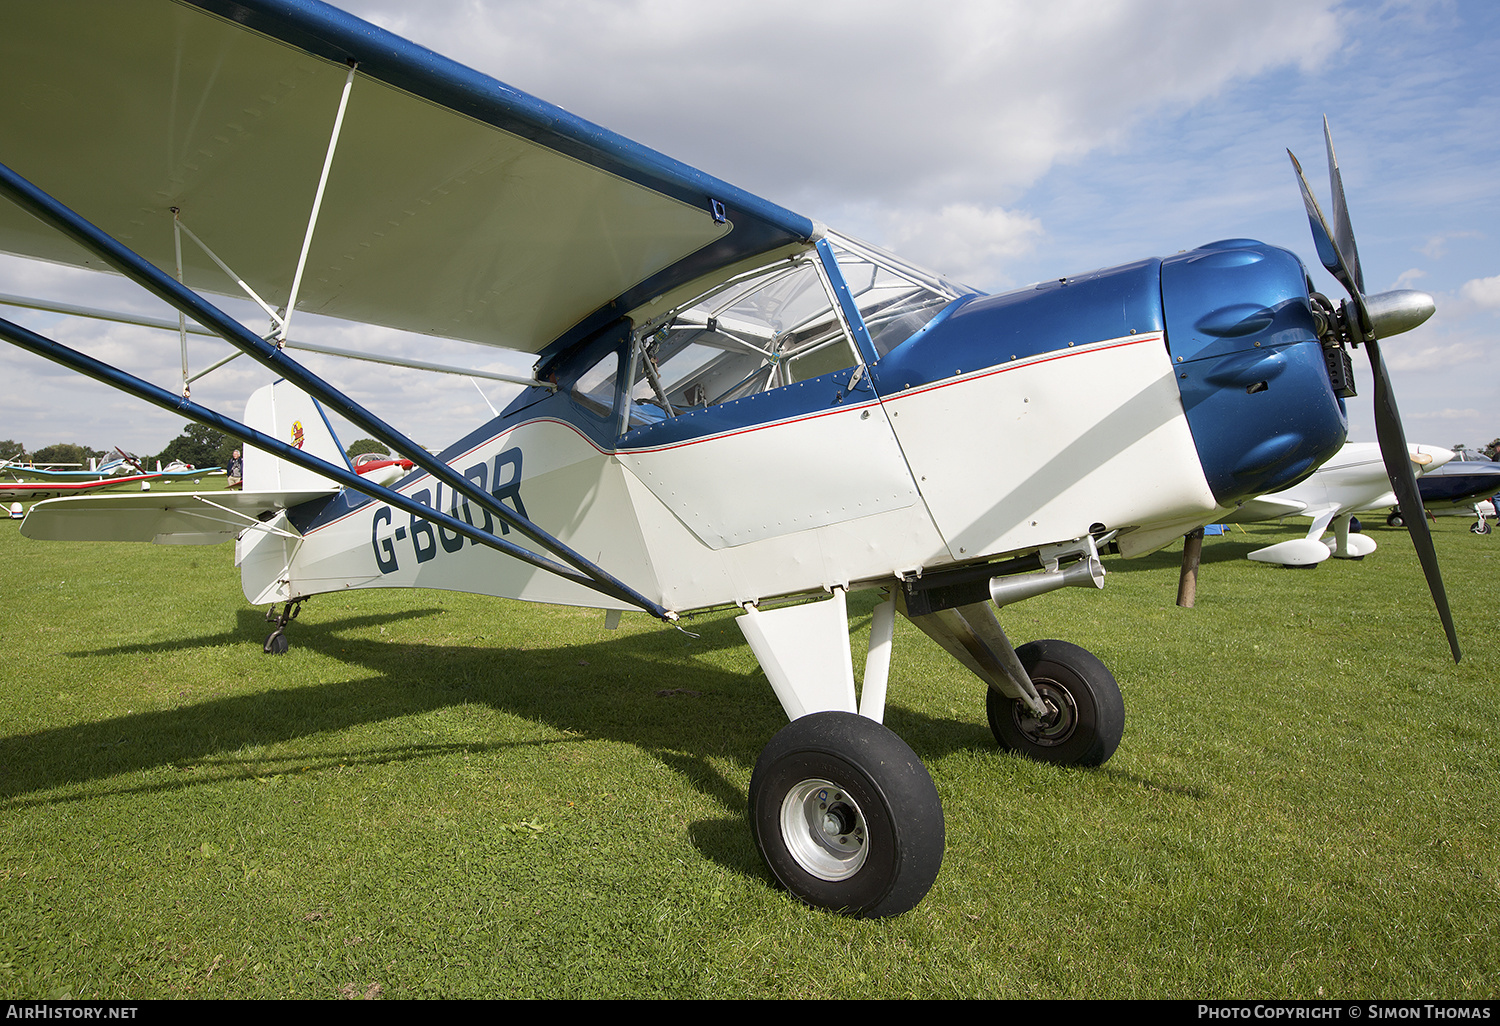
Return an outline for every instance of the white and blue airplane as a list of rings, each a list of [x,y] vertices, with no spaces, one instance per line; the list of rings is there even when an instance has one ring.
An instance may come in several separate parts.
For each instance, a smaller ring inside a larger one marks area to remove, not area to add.
[[[1248,500],[1220,519],[1225,523],[1250,523],[1294,517],[1313,520],[1305,537],[1288,540],[1248,552],[1247,559],[1293,567],[1311,567],[1330,558],[1360,559],[1376,550],[1375,540],[1350,528],[1355,513],[1388,508],[1396,502],[1378,443],[1350,442],[1304,480],[1285,490]],[[1426,497],[1425,476],[1447,465],[1456,456],[1452,450],[1436,446],[1411,444],[1409,448],[1411,461],[1419,476],[1418,483]]]
[[[1496,516],[1495,499],[1500,493],[1500,464],[1479,453],[1461,447],[1455,451],[1457,458],[1419,480],[1420,493],[1427,513],[1434,516],[1471,514],[1476,518],[1469,531],[1476,534],[1490,534],[1491,528],[1487,518]],[[1389,512],[1387,523],[1392,526],[1403,526],[1403,516],[1399,505],[1392,503],[1398,507]]]
[[[24,476],[52,480],[68,480],[89,481],[131,474],[150,473],[139,459],[122,454],[118,457],[104,461],[90,469],[83,469],[78,465],[46,464],[39,466],[18,461],[0,461],[0,470],[17,478]]]
[[[0,471],[6,471],[15,476],[23,475],[51,480],[93,481],[130,475],[147,475],[172,479],[193,478],[224,472],[222,467],[197,468],[178,460],[165,467],[158,460],[155,472],[148,470],[145,459],[121,452],[120,456],[101,463],[92,469],[59,469],[22,464],[15,461],[0,461]]]
[[[1242,238],[985,296],[709,176],[321,3],[304,0],[81,0],[9,10],[0,55],[0,250],[120,272],[281,376],[251,397],[242,423],[6,320],[7,341],[243,440],[247,447],[244,490],[53,501],[33,506],[21,530],[31,538],[235,542],[246,599],[284,608],[265,650],[285,651],[287,620],[308,595],[366,587],[435,587],[606,610],[642,609],[672,625],[687,611],[731,605],[791,722],[766,745],[750,780],[749,825],[772,875],[808,904],[869,916],[897,914],[919,903],[938,875],[945,843],[941,801],[920,759],[882,723],[895,614],[906,615],[988,685],[988,718],[1001,747],[1060,764],[1100,765],[1117,749],[1125,719],[1119,685],[1097,657],[1063,640],[1011,645],[993,610],[1062,586],[1103,587],[1102,550],[1148,554],[1243,500],[1289,487],[1336,454],[1345,441],[1350,346],[1365,346],[1375,372],[1380,447],[1403,506],[1420,503],[1377,340],[1419,324],[1433,309],[1423,293],[1365,294],[1331,144],[1332,226],[1298,172],[1320,259],[1350,293],[1339,306],[1317,293],[1293,252]],[[515,401],[435,455],[290,357],[290,321],[303,310],[535,354],[534,372]],[[328,423],[332,410],[416,465],[389,488],[355,472]],[[883,591],[857,689],[844,596],[860,588]],[[245,290],[273,323],[265,338],[221,312],[203,294]],[[1456,659],[1459,653],[1430,540],[1416,517],[1412,530]]]

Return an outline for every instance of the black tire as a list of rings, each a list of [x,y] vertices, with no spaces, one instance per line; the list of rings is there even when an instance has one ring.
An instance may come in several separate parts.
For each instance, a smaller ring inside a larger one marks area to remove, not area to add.
[[[1491,533],[1492,528],[1488,521],[1481,520],[1470,526],[1469,530],[1473,533],[1479,535],[1485,535]]]
[[[270,634],[265,641],[263,647],[264,654],[283,655],[289,650],[289,640],[283,632],[279,629]]]
[[[759,756],[749,787],[749,816],[756,845],[775,879],[796,897],[810,905],[864,917],[900,915],[918,904],[934,883],[941,866],[946,838],[941,803],[929,773],[909,747],[885,726],[849,712],[821,712],[801,717],[779,731]]]
[[[1114,677],[1098,658],[1078,646],[1059,640],[1038,640],[1019,647],[1016,652],[1042,698],[1054,712],[1047,721],[1037,720],[1025,704],[988,689],[987,708],[990,727],[1001,747],[1040,761],[1062,765],[1098,766],[1106,762],[1115,751],[1123,735],[1125,715],[1123,699]]]
[[[1404,519],[1398,511],[1389,514],[1386,521],[1388,526],[1397,528],[1404,527]]]

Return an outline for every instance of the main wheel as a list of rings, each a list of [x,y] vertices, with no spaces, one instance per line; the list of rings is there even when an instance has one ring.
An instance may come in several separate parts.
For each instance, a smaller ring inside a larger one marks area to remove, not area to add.
[[[1398,510],[1389,514],[1386,521],[1388,526],[1400,528],[1404,526],[1404,518]]]
[[[1485,520],[1481,520],[1470,526],[1470,532],[1479,535],[1483,535],[1491,533],[1491,525]]]
[[[1099,659],[1080,647],[1060,640],[1036,640],[1016,650],[1049,714],[1038,718],[1025,703],[1005,697],[992,688],[988,690],[987,709],[990,726],[1001,747],[1044,762],[1067,765],[1099,766],[1109,759],[1118,745],[1124,730],[1124,704],[1117,682]]]
[[[863,917],[895,916],[914,907],[935,883],[946,842],[941,804],[929,774],[908,745],[881,724],[848,712],[820,712],[801,717],[780,731],[760,754],[749,785],[749,815],[756,844],[775,879],[796,897],[811,905]]]

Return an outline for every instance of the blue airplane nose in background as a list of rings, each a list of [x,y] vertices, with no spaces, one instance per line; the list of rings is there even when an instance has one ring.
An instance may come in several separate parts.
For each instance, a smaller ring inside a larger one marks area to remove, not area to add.
[[[1309,303],[1307,272],[1291,252],[1250,240],[1236,239],[1217,242],[1161,261],[1161,290],[1166,334],[1182,400],[1207,481],[1219,503],[1226,505],[1290,486],[1335,454],[1346,439],[1347,419],[1341,400],[1335,395]]]

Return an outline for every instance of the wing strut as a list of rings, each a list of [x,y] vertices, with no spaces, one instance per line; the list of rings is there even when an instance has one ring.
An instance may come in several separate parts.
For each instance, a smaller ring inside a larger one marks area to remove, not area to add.
[[[284,340],[289,332],[289,323],[294,311],[317,221],[345,115],[357,65],[351,61],[341,97],[324,163],[322,169],[284,316],[276,332],[277,341]]]
[[[182,385],[181,393],[184,398],[191,397],[187,334],[187,324],[185,315],[179,309],[178,314],[178,329],[181,357]],[[176,277],[179,284],[184,281],[179,210],[173,206],[174,245]]]
[[[538,380],[535,376],[455,366],[427,361],[400,358],[286,339],[283,348],[317,353],[351,359],[474,378],[482,378],[533,387],[556,389],[556,384]],[[0,304],[35,310],[90,318],[155,329],[178,331],[176,324],[161,318],[130,314],[76,304],[36,299],[0,292]],[[189,376],[186,383],[191,384],[244,353],[236,349],[232,354]],[[186,333],[194,336],[218,339],[218,334],[194,325],[186,326]],[[196,240],[190,229],[183,225],[181,230]]]
[[[623,586],[612,590],[595,579],[473,526],[463,520],[417,501],[399,492],[374,483],[352,471],[327,462],[250,427],[4,319],[0,317],[0,337],[22,348],[180,415],[231,435],[244,442],[406,512],[427,520],[577,584],[625,600],[656,614],[649,602]]]
[[[219,414],[13,324],[0,320],[0,337],[162,407],[208,425],[404,511],[438,523],[469,538],[599,592],[626,601],[668,622],[676,621],[678,615],[637,592],[435,458],[416,443],[203,298],[4,165],[0,163],[0,193],[109,264],[113,268],[225,340],[406,457],[437,480],[516,529],[520,534],[558,556],[568,567],[493,536],[391,490],[364,480],[346,468],[336,467]]]

